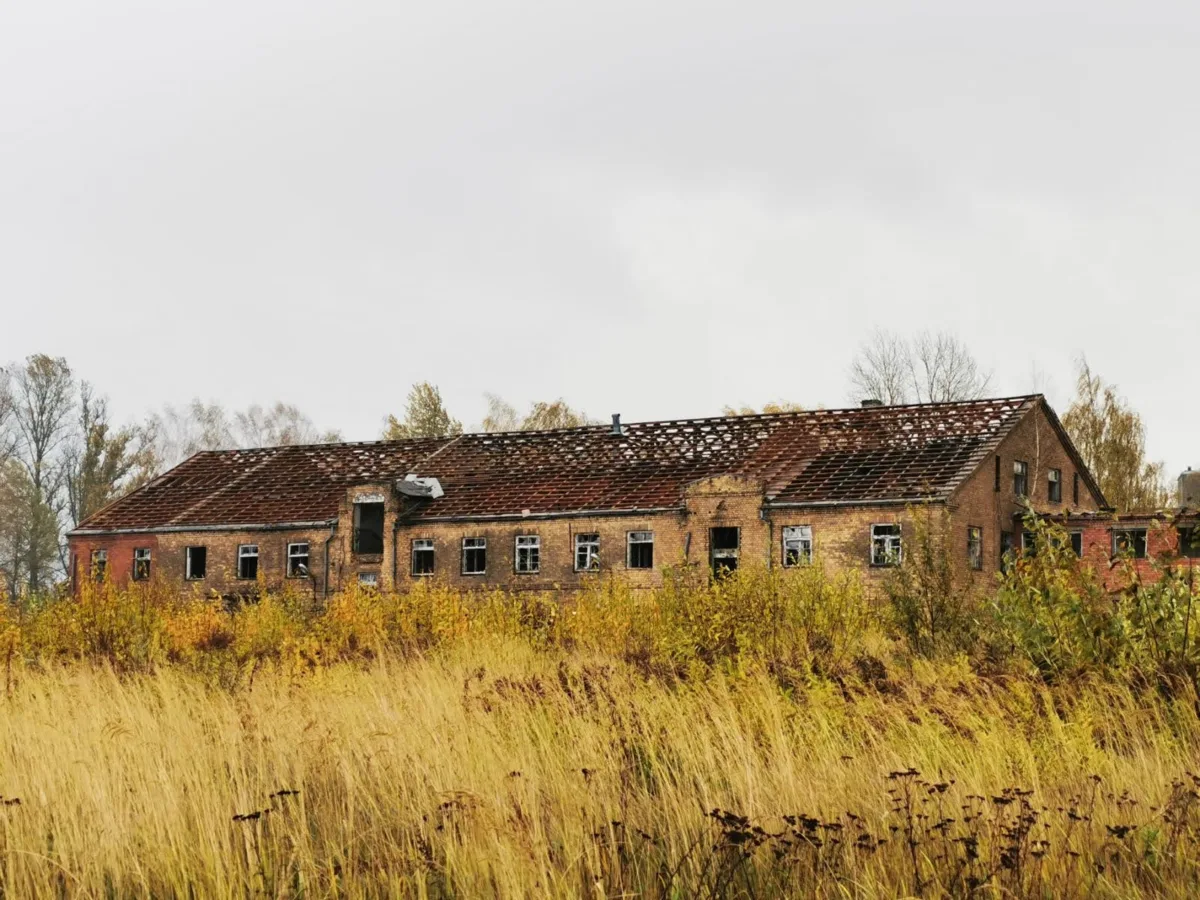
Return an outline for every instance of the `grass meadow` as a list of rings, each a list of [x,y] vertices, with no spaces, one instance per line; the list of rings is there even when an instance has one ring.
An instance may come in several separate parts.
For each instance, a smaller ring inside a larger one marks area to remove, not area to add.
[[[1150,631],[1129,598],[1101,602],[1059,569],[1025,567],[989,596],[953,601],[959,646],[940,645],[912,632],[922,579],[899,582],[887,598],[869,598],[855,578],[820,572],[748,573],[715,585],[680,577],[641,594],[602,579],[579,596],[461,594],[433,585],[404,596],[349,592],[317,610],[301,597],[269,594],[239,608],[155,586],[125,591],[101,584],[75,599],[8,605],[0,626],[4,689],[0,719],[0,896],[7,897],[1187,897],[1200,882],[1200,727],[1188,642],[1172,657],[1168,625]],[[1179,588],[1139,588],[1142,602],[1192,628]]]

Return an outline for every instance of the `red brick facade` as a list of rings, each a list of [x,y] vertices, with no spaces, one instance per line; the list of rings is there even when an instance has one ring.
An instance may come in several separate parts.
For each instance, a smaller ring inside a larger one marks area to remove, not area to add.
[[[877,555],[895,525],[900,549],[912,533],[910,508],[927,504],[945,510],[964,564],[986,579],[999,569],[1002,540],[1027,502],[1043,513],[1101,509],[1105,502],[1042,397],[960,403],[870,408],[496,435],[467,435],[453,439],[202,454],[91,518],[69,536],[75,577],[86,577],[93,550],[108,552],[106,575],[120,582],[132,577],[135,549],[150,550],[152,577],[185,583],[188,547],[204,547],[207,569],[190,584],[197,591],[233,594],[288,584],[323,597],[361,579],[385,588],[403,589],[429,576],[461,588],[505,586],[520,589],[569,587],[591,577],[617,574],[640,586],[658,584],[668,566],[781,566],[789,563],[784,529],[804,527],[814,563],[861,570],[873,581],[886,571]],[[444,494],[422,499],[399,489],[406,473],[439,479]],[[255,552],[255,579],[239,577],[239,554]],[[303,573],[289,572],[289,547],[305,549]],[[1014,464],[1025,467],[1026,497],[1017,495]],[[1062,493],[1056,501],[1049,483],[1052,470]],[[582,570],[579,555],[595,568]]]

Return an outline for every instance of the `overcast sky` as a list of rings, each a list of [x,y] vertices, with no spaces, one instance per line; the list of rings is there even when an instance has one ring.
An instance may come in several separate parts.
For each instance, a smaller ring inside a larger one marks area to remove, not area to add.
[[[953,330],[977,352],[1000,395],[1042,389],[1063,409],[1081,353],[1145,415],[1152,453],[1174,470],[1200,465],[1200,252],[1200,5],[1015,2],[706,4],[694,2],[213,2],[10,2],[0,8],[0,362],[40,351],[65,356],[129,418],[196,395],[234,406],[285,399],[352,439],[373,438],[416,380],[438,383],[452,411],[470,425],[483,418],[485,390],[520,404],[560,396],[600,418],[619,410],[627,420],[717,414],[723,404],[845,404],[849,361],[871,328]]]

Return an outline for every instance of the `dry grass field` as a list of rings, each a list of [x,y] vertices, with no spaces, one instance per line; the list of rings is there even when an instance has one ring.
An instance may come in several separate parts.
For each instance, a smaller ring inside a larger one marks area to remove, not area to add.
[[[1019,656],[997,661],[995,649],[915,654],[879,603],[865,601],[855,583],[810,572],[789,579],[756,574],[714,587],[680,584],[643,596],[607,584],[566,604],[554,597],[460,596],[434,588],[403,597],[350,594],[307,613],[302,599],[268,596],[233,613],[203,599],[99,588],[76,600],[10,610],[0,632],[5,669],[0,734],[0,891],[4,897],[1187,897],[1200,887],[1200,730],[1193,687],[1183,679],[1093,666],[1057,680]]]

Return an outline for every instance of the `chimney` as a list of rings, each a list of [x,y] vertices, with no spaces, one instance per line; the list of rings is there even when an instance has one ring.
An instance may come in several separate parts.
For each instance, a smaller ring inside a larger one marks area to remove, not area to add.
[[[614,436],[621,436],[623,432],[620,416],[621,414],[617,413],[612,415],[612,422],[610,434]]]
[[[1200,471],[1195,471],[1189,467],[1179,478],[1179,506],[1190,508],[1200,508]]]
[[[875,408],[885,406],[881,400],[874,398],[870,398],[861,400],[861,408]]]

